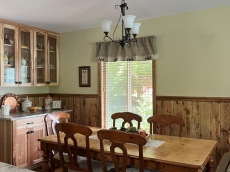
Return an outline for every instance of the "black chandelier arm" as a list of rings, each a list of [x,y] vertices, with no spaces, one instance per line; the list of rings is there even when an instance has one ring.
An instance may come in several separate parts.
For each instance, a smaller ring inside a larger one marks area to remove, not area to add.
[[[105,42],[107,37],[108,38],[113,42],[116,43],[120,43],[120,41],[115,41],[111,38],[108,36],[104,36],[103,40],[104,39]]]

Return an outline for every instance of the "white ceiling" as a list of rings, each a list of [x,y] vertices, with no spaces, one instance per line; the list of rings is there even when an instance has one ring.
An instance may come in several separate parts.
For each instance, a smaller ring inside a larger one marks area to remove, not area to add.
[[[105,19],[109,19],[116,23],[119,17],[120,9],[115,9],[115,5],[120,5],[121,0],[0,0],[0,18],[9,20],[45,29],[61,33],[91,28],[100,27],[100,21]],[[125,14],[132,14],[136,16],[136,20],[159,17],[192,11],[194,11],[226,5],[230,5],[230,0],[125,0],[128,5],[129,9]]]

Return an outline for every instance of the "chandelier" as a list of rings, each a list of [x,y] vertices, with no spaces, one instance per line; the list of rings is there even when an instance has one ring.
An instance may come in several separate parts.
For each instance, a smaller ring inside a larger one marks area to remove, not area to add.
[[[101,21],[102,29],[105,35],[104,38],[105,41],[108,37],[112,42],[120,44],[123,49],[125,45],[133,41],[136,41],[136,37],[139,32],[139,30],[141,23],[134,23],[134,19],[137,17],[133,15],[125,15],[125,10],[129,10],[128,9],[127,3],[125,3],[125,0],[121,0],[121,5],[115,5],[116,10],[119,6],[121,10],[121,12],[120,17],[114,31],[113,36],[115,32],[119,22],[122,17],[122,38],[123,39],[115,40],[108,36],[108,34],[110,31],[111,26],[112,22],[111,20],[105,20]],[[131,33],[133,36],[133,38],[131,38]]]

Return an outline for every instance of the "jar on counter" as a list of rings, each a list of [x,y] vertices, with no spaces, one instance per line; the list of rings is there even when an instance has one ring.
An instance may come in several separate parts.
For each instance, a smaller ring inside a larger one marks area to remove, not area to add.
[[[21,103],[22,105],[22,111],[25,112],[29,112],[28,107],[31,107],[32,106],[32,102],[28,99],[28,95],[27,98]]]
[[[51,110],[52,108],[52,100],[53,100],[48,94],[48,96],[44,98],[44,109],[47,110]]]

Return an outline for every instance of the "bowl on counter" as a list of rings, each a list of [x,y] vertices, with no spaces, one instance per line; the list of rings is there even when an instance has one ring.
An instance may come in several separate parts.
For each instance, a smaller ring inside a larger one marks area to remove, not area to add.
[[[44,109],[42,107],[37,107],[39,108],[36,110],[41,111]]]
[[[33,113],[37,112],[38,108],[37,106],[30,106],[32,107],[28,107],[28,110],[32,113]]]

